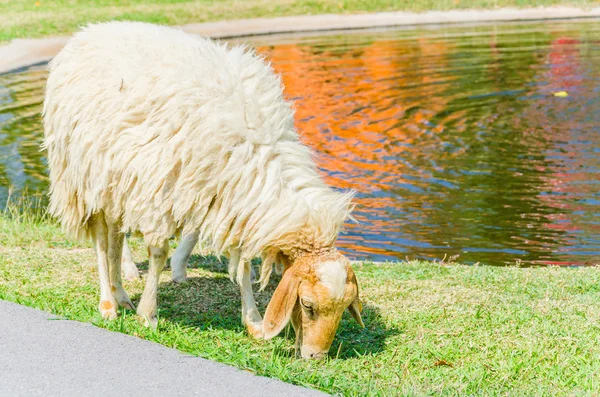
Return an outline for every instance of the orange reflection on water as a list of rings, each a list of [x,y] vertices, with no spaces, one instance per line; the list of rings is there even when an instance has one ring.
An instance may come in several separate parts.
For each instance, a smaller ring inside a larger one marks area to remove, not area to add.
[[[414,47],[399,47],[395,41],[376,41],[358,50],[351,50],[333,57],[326,53],[311,52],[309,48],[294,44],[280,45],[272,49],[259,49],[267,54],[277,72],[282,74],[287,96],[300,99],[296,101],[296,112],[297,126],[303,140],[321,154],[321,162],[328,171],[327,181],[335,186],[348,189],[367,190],[387,189],[390,178],[395,183],[405,182],[402,178],[404,165],[391,159],[401,152],[419,151],[414,138],[421,134],[420,126],[428,120],[429,115],[445,108],[447,98],[437,94],[445,90],[447,84],[431,84],[440,80],[426,73],[415,74],[410,72],[428,67],[419,63],[427,58],[421,56],[431,51],[441,55],[448,51],[445,46],[422,39]],[[429,109],[422,109],[419,102],[421,98],[430,98]],[[339,177],[337,173],[352,174],[351,179]],[[407,86],[412,86],[411,90],[402,89]],[[409,109],[417,110],[407,115]],[[401,141],[405,145],[395,145]]]
[[[527,102],[519,101],[518,97],[564,89],[577,91],[583,80],[577,47],[581,40],[559,32],[520,41],[518,34],[509,30],[481,36],[477,34],[448,38],[438,35],[415,36],[405,39],[383,35],[357,40],[341,36],[335,46],[298,42],[259,48],[282,76],[287,96],[295,101],[297,128],[303,140],[317,152],[327,182],[335,187],[359,191],[357,219],[364,224],[355,228],[358,232],[344,237],[344,245],[357,255],[404,257],[403,252],[418,252],[441,257],[446,245],[450,254],[463,247],[485,248],[493,252],[495,247],[517,257],[533,250],[542,256],[552,255],[561,244],[566,247],[574,243],[569,233],[581,230],[580,225],[571,222],[578,205],[568,198],[580,193],[577,180],[584,184],[590,176],[571,172],[563,176],[564,164],[551,160],[538,160],[554,150],[559,141],[576,139],[564,133],[586,117],[556,117],[560,105],[546,99]],[[470,172],[493,175],[488,180]],[[532,235],[529,231],[532,227],[541,231]],[[532,161],[522,162],[529,155]],[[557,123],[563,132],[557,133]]]
[[[358,190],[356,217],[362,224],[348,226],[348,233],[340,237],[341,248],[354,257],[367,256],[375,260],[410,257],[435,258],[460,254],[459,261],[496,264],[513,263],[588,263],[600,255],[598,228],[600,224],[600,177],[600,49],[594,41],[600,31],[598,23],[553,22],[546,24],[511,24],[354,33],[301,38],[265,38],[271,45],[259,47],[283,78],[286,96],[295,101],[297,128],[303,140],[316,151],[326,181],[337,188]],[[41,141],[40,109],[45,73],[42,67],[0,77],[0,201],[6,196],[6,186],[11,185],[23,190],[46,191],[45,160],[38,148]],[[554,97],[553,92],[567,90],[569,97]]]

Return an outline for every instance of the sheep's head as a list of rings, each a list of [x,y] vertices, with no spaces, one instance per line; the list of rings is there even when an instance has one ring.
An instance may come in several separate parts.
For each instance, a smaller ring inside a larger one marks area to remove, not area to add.
[[[326,355],[332,343],[343,313],[347,309],[358,323],[364,327],[361,317],[362,305],[360,301],[357,280],[348,260],[334,249],[318,254],[304,254],[296,258],[286,270],[266,310],[263,326],[265,339],[269,339],[277,335],[291,319],[296,335],[296,352],[304,358],[321,358]]]

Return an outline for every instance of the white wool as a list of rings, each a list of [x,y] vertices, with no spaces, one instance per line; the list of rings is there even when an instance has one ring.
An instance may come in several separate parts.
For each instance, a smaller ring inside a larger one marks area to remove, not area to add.
[[[339,299],[343,296],[345,289],[347,278],[346,264],[342,261],[325,261],[316,270],[317,278],[318,276],[320,282],[328,288],[331,294],[334,299]]]
[[[45,146],[47,150],[50,173],[50,212],[61,219],[65,229],[79,236],[89,236],[88,218],[101,210],[110,219],[122,222],[122,230],[141,232],[149,245],[158,246],[180,229],[185,235],[199,229],[201,240],[209,241],[217,254],[238,249],[243,260],[261,255],[272,263],[277,252],[309,251],[333,245],[344,221],[350,213],[352,193],[339,193],[327,186],[319,175],[309,149],[300,142],[294,128],[292,106],[283,99],[282,83],[269,65],[249,49],[239,46],[233,48],[170,28],[143,23],[112,22],[88,26],[76,34],[50,63],[44,107]]]

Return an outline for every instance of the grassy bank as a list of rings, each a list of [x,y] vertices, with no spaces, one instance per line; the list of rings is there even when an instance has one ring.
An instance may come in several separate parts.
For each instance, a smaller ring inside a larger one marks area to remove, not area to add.
[[[33,37],[72,33],[81,25],[91,21],[104,21],[113,19],[145,21],[173,25],[231,19],[331,13],[353,13],[404,10],[413,11],[468,9],[471,8],[484,9],[507,7],[524,7],[566,5],[588,7],[600,4],[598,0],[422,0],[415,1],[407,0],[244,0],[160,0],[151,2],[140,0],[121,1],[117,0],[0,0],[0,41],[7,41],[14,38]]]
[[[91,244],[68,240],[52,222],[33,216],[16,217],[6,213],[0,216],[0,298],[45,310],[67,318],[92,323],[98,326],[133,335],[193,354],[230,364],[263,375],[342,395],[474,395],[499,396],[598,395],[600,382],[600,268],[561,269],[556,267],[535,269],[476,267],[419,262],[357,265],[356,269],[362,289],[366,329],[360,330],[346,314],[332,350],[334,358],[321,363],[297,360],[292,357],[292,334],[266,342],[256,342],[246,335],[239,322],[239,295],[236,286],[228,280],[223,264],[211,257],[194,256],[189,282],[177,286],[169,282],[169,271],[165,272],[159,295],[160,323],[157,333],[141,327],[133,312],[123,311],[118,321],[103,321],[97,312],[98,286]],[[130,295],[136,303],[144,286],[140,281],[125,283]],[[141,244],[133,240],[134,254],[143,269],[148,265]],[[270,290],[257,295],[263,309],[273,289],[273,281]]]

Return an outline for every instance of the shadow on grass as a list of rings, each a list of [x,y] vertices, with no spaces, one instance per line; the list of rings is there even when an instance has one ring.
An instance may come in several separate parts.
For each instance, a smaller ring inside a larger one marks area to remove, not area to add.
[[[165,282],[160,285],[158,296],[161,318],[186,326],[196,327],[200,329],[217,328],[239,331],[245,331],[241,321],[240,291],[236,283],[230,281],[227,271],[227,260],[211,256],[192,255],[189,262],[189,268],[196,268],[210,272],[205,275],[189,277],[187,282],[180,284]],[[330,356],[340,359],[348,359],[365,355],[374,355],[384,349],[386,339],[399,333],[398,329],[387,327],[377,308],[366,304],[361,315],[366,328],[361,329],[346,310],[330,351]],[[270,283],[264,291],[254,293],[259,310],[263,313],[280,279],[277,275],[273,274]],[[294,333],[291,325],[278,336],[289,339],[290,349],[294,343]],[[137,264],[141,270],[147,270],[147,261]],[[293,355],[293,348],[281,354]],[[140,296],[136,296],[132,298],[137,305]]]
[[[385,349],[385,341],[390,337],[399,334],[401,331],[395,328],[386,326],[378,308],[370,305],[364,305],[362,315],[365,328],[361,328],[353,319],[347,311],[345,312],[341,323],[329,353],[332,357],[336,357],[340,359],[347,359],[367,355],[375,355]]]

